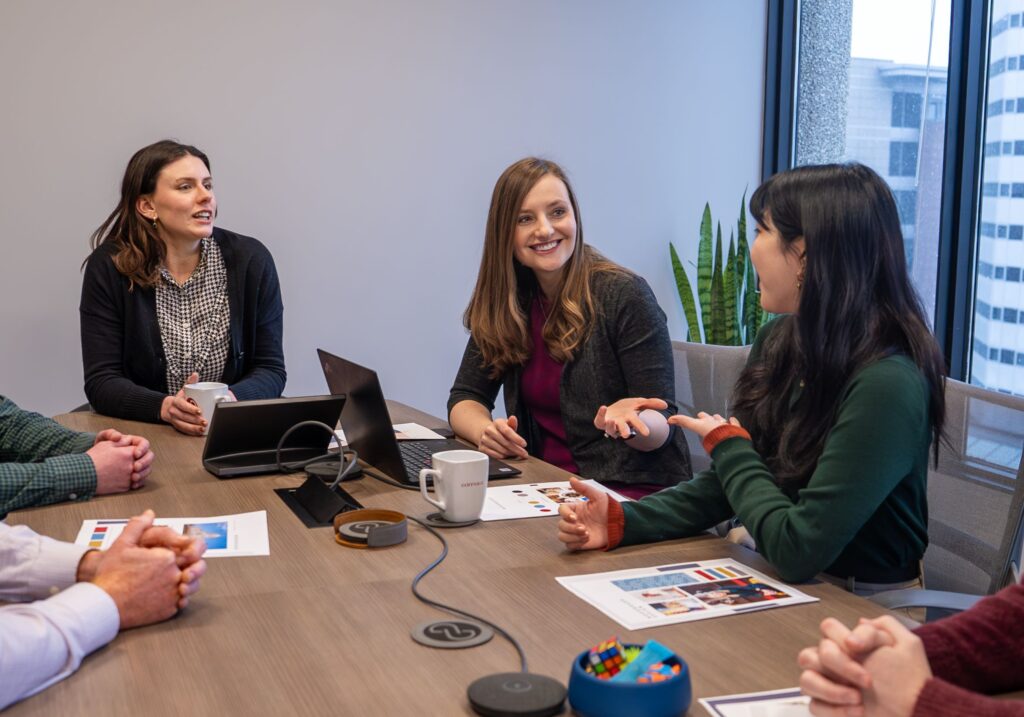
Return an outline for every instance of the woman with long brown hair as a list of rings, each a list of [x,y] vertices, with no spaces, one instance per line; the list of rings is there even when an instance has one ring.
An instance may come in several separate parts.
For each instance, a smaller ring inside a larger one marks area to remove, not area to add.
[[[660,447],[650,451],[631,450],[628,440],[608,440],[606,436],[649,435],[649,429],[637,414],[647,408],[667,412],[667,402],[650,396],[674,396],[674,369],[666,320],[645,280],[610,261],[584,243],[578,203],[564,171],[554,162],[528,157],[508,167],[496,182],[487,221],[482,261],[474,292],[463,319],[471,335],[448,401],[449,420],[457,433],[494,458],[534,455],[567,470],[635,494],[645,494],[691,477],[685,438],[673,429]],[[494,400],[502,387],[508,418],[493,418]]]
[[[276,269],[270,253],[259,241],[214,226],[217,208],[208,157],[197,148],[166,139],[138,150],[128,163],[122,183],[120,202],[92,237],[93,254],[86,260],[80,310],[85,392],[93,408],[102,414],[135,420],[168,423],[186,434],[201,435],[209,418],[183,397],[183,385],[198,381],[225,382],[238,400],[280,397],[286,378],[282,347],[283,308]]]

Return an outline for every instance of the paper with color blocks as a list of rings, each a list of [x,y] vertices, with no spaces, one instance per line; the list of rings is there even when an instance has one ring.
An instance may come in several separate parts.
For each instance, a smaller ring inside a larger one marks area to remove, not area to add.
[[[629,630],[635,630],[682,622],[712,618],[817,601],[817,599],[730,559],[719,559],[555,578],[561,585]]]
[[[487,489],[481,520],[489,521],[554,516],[558,515],[558,507],[563,503],[586,500],[572,489],[568,481],[560,482],[536,483],[491,487]],[[630,500],[592,480],[583,481],[605,492],[612,498],[620,502],[625,502]]]
[[[154,525],[168,527],[179,533],[203,537],[208,549],[203,558],[222,557],[261,556],[270,555],[266,511],[257,511],[249,513],[209,517],[181,518],[155,518]],[[121,533],[129,521],[125,518],[85,520],[76,539],[75,544],[101,550],[108,549]]]

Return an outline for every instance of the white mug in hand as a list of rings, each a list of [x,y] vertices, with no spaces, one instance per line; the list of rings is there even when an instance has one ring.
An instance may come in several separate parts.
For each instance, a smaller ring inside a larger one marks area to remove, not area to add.
[[[482,512],[485,498],[488,478],[489,459],[486,454],[473,450],[452,450],[435,453],[432,457],[432,468],[422,469],[419,474],[421,493],[426,500],[440,509],[442,518],[450,522],[466,522],[478,520]],[[434,492],[438,500],[431,498],[427,489],[427,476],[433,477]]]
[[[228,385],[220,382],[199,382],[201,383],[188,384],[184,385],[184,394],[186,399],[200,408],[203,417],[209,422],[212,418],[215,407],[218,403],[232,400],[229,391]],[[207,429],[205,427],[203,433],[205,434]]]

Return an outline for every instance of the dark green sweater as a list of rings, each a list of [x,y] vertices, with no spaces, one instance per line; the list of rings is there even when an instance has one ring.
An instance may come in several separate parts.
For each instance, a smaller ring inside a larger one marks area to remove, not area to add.
[[[691,480],[637,501],[622,504],[625,520],[622,545],[673,539],[693,535],[735,515],[741,520],[757,543],[758,551],[772,563],[783,580],[802,583],[822,571],[843,578],[851,576],[866,582],[893,582],[911,579],[927,546],[926,476],[930,438],[929,395],[925,379],[912,361],[900,354],[878,360],[855,374],[841,395],[839,411],[809,484],[798,492],[795,502],[781,490],[749,440],[733,436],[712,449],[712,466]],[[765,337],[778,322],[764,326],[752,348],[750,360],[756,360]]]

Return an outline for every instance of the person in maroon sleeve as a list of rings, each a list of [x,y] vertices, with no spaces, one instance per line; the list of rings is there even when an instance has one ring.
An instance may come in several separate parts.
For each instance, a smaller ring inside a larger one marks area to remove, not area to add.
[[[1024,585],[1016,584],[984,599],[963,613],[910,630],[890,616],[861,621],[852,631],[831,617],[821,623],[822,639],[817,647],[804,648],[797,658],[803,670],[799,686],[811,699],[811,713],[818,716],[873,717],[969,715],[976,717],[1024,716],[1024,701],[997,699],[987,696],[1024,689]]]

